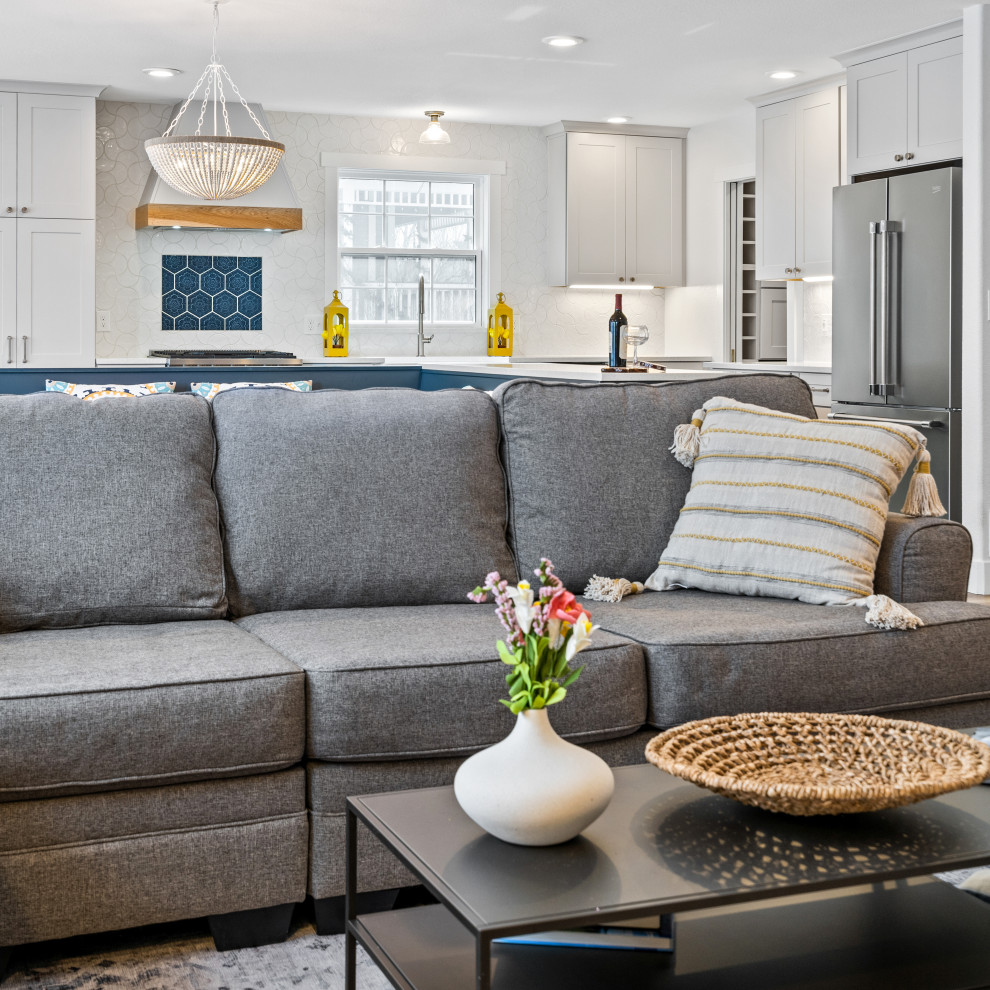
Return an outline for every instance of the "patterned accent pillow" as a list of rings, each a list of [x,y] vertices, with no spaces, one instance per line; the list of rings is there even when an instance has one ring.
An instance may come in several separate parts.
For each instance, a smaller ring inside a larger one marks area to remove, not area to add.
[[[890,497],[916,456],[924,449],[924,437],[910,427],[866,422],[814,420],[716,396],[706,402],[692,484],[659,566],[645,583],[654,590],[688,587],[724,593],[797,599],[814,604],[846,603],[870,595]]]
[[[61,392],[87,400],[112,397],[135,397],[153,394],[174,392],[177,382],[158,382],[128,385],[120,384],[93,385],[89,384],[76,384],[55,380],[46,380],[46,392]]]
[[[193,393],[200,395],[210,401],[221,392],[233,389],[258,388],[274,388],[305,392],[312,391],[312,380],[307,380],[300,381],[279,383],[251,382],[217,383],[204,382],[191,384],[190,388]]]

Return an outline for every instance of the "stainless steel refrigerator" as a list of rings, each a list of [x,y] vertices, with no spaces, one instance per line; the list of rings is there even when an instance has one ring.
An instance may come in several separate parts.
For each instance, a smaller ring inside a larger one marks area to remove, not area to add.
[[[950,519],[961,519],[960,461],[961,231],[962,168],[949,167],[836,187],[833,193],[833,276],[832,397],[831,418],[874,419],[912,425],[926,435],[932,472]],[[892,511],[901,510],[910,472],[890,502]]]

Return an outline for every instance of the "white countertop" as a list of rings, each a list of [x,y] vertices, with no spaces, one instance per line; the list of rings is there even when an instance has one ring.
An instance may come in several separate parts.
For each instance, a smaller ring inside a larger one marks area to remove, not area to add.
[[[798,374],[806,373],[813,374],[831,374],[831,365],[815,364],[791,364],[783,362],[713,362],[709,361],[705,366],[712,369],[721,370],[746,371],[753,373],[771,372]]]
[[[513,375],[522,377],[594,382],[649,382],[719,377],[724,372],[708,370],[694,370],[670,368],[663,372],[651,370],[646,372],[622,373],[602,372],[601,366],[555,362],[535,364],[513,364],[502,358],[500,363],[481,364],[469,361],[459,364],[433,362],[429,359],[422,359],[421,367],[428,371],[440,371],[497,376]]]

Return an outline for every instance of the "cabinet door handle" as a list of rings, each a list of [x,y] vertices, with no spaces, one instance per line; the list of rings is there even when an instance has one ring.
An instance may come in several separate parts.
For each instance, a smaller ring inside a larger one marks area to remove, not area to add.
[[[897,162],[901,162],[904,158],[904,156],[900,154],[895,154],[894,159]]]
[[[911,160],[915,157],[915,153],[907,152],[905,156],[906,161],[907,160]]]
[[[27,334],[22,336],[23,358],[23,362],[28,364],[28,338]]]
[[[20,211],[23,215],[24,214],[28,213],[28,208],[27,206],[23,206]]]
[[[7,352],[8,350],[7,364],[14,364],[14,337],[11,335],[7,335]]]

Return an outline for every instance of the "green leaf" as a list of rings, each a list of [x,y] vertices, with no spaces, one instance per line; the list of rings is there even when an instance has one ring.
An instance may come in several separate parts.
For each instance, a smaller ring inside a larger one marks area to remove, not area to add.
[[[511,711],[515,714],[517,714],[523,710],[526,706],[526,703],[524,699],[519,700],[514,702],[509,706]]]
[[[581,667],[574,671],[564,680],[563,685],[566,688],[576,681],[584,669],[584,664]]]
[[[499,699],[499,703],[507,707],[507,708],[511,708],[511,702],[504,699]]]
[[[559,702],[563,700],[567,693],[565,687],[558,687],[550,697],[546,700],[546,705],[551,705]]]
[[[549,702],[545,702],[543,696],[537,696],[533,702],[533,708],[538,710],[544,707]]]
[[[532,688],[533,684],[529,669],[526,665],[520,665],[518,669],[523,680],[527,688]]]
[[[499,657],[504,663],[515,666],[518,660],[509,650],[504,641],[498,640],[496,645]]]

